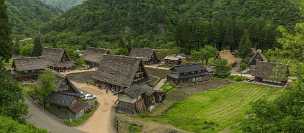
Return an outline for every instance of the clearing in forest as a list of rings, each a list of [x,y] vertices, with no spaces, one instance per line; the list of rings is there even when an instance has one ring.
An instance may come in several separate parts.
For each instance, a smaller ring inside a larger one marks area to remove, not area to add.
[[[199,93],[189,97],[182,101],[176,103],[172,106],[165,112],[157,118],[152,118],[153,120],[171,124],[177,127],[185,130],[194,132],[198,133],[213,132],[217,132],[229,129],[237,131],[238,123],[244,118],[245,114],[250,108],[251,103],[259,99],[264,98],[271,100],[275,99],[279,95],[283,92],[283,89],[274,88],[270,87],[246,83],[238,82],[239,83],[234,83],[218,88]]]

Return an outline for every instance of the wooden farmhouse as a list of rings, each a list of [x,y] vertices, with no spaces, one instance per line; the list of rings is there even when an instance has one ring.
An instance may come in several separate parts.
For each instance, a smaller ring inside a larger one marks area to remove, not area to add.
[[[253,54],[251,58],[249,60],[249,64],[250,66],[254,66],[258,63],[256,62],[267,62],[268,61],[266,57],[263,55],[262,50],[258,49],[259,50],[253,50]]]
[[[116,109],[119,112],[124,112],[132,114],[142,112],[148,110],[150,106],[154,105],[156,103],[155,98],[159,99],[157,94],[160,93],[154,93],[153,88],[146,83],[150,80],[149,79],[148,75],[145,70],[142,61],[139,59],[125,56],[105,55],[103,59],[100,63],[99,68],[95,75],[93,77],[96,81],[97,86],[104,89],[111,90],[114,94],[118,94],[118,99]]]
[[[42,52],[42,56],[40,56],[46,59],[49,63],[50,68],[56,71],[58,71],[60,72],[68,70],[72,68],[74,64],[70,58],[69,57],[67,53],[64,49],[60,48],[44,48]]]
[[[58,77],[57,81],[57,86],[55,91],[51,93],[48,97],[48,102],[49,110],[58,117],[62,119],[77,119],[84,115],[85,112],[90,110],[91,109],[95,106],[93,102],[91,101],[85,101],[81,99],[81,94],[78,88],[77,88],[66,78]]]
[[[99,63],[100,62],[104,55],[109,54],[110,54],[110,50],[105,49],[101,48],[89,48],[84,52],[83,57],[85,61],[91,68],[93,67],[97,67]]]
[[[150,48],[133,48],[130,53],[129,56],[141,59],[142,60],[144,64],[156,64],[160,62],[160,60],[158,59],[154,50]]]
[[[237,63],[237,59],[236,58],[232,53],[230,50],[222,50],[224,51],[220,51],[218,54],[218,58],[222,59],[227,60],[229,66],[233,66]]]
[[[255,80],[259,82],[266,82],[278,84],[285,85],[288,81],[289,72],[289,68],[288,65],[285,65],[276,63],[266,62],[262,62],[258,61],[256,64],[256,68],[253,74],[255,76]]]
[[[203,68],[198,64],[182,64],[184,65],[179,65],[175,66],[169,70],[172,71],[169,73],[167,77],[168,81],[170,81],[176,84],[178,84],[184,82],[195,82],[206,81],[210,79],[211,75],[211,73],[206,70],[208,69]]]
[[[40,57],[19,57],[13,59],[12,68],[12,75],[18,80],[33,80],[37,79],[38,75],[44,70],[47,68],[48,68],[48,62],[44,59]]]
[[[165,64],[172,65],[180,65],[181,64],[183,59],[185,59],[183,57],[175,55],[169,55],[165,57],[164,60]]]

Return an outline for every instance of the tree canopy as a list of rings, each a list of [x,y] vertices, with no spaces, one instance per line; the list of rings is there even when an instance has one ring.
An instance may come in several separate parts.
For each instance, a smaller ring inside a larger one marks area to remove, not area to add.
[[[12,48],[10,44],[10,31],[8,21],[8,17],[6,13],[6,7],[5,0],[0,0],[0,68],[1,66],[2,61],[7,60],[10,58],[11,54],[11,48]]]

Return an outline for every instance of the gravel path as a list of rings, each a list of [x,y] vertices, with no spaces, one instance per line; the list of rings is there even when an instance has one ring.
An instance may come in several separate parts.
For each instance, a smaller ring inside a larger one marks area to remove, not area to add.
[[[81,126],[80,126],[76,128],[87,133],[114,133],[113,125],[114,113],[115,113],[113,107],[115,104],[116,99],[118,98],[111,93],[110,92],[106,93],[106,91],[100,89],[95,86],[84,83],[74,82],[73,83],[82,90],[93,94],[96,95],[98,101],[100,105],[93,115],[88,119],[86,123],[85,123]]]
[[[35,105],[29,100],[26,100],[26,104],[28,105],[29,109],[29,116],[27,119],[28,122],[40,128],[48,129],[49,133],[84,133],[84,132],[79,130],[65,125],[53,115],[45,111],[44,111]]]
[[[160,81],[153,89],[156,90],[161,90],[161,87],[166,83],[167,79],[166,78],[161,80]]]

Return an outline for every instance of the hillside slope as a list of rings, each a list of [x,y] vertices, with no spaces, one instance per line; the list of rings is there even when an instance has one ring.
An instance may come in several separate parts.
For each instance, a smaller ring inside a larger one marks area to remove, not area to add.
[[[82,2],[85,0],[41,0],[43,3],[51,7],[59,9],[62,11],[66,11],[74,7],[75,6],[82,4]]]
[[[11,25],[13,34],[23,35],[27,36],[32,34],[36,34],[34,33],[37,32],[39,25],[45,23],[55,16],[59,15],[59,11],[45,5],[41,2],[37,0],[9,0],[7,1],[9,21]]]

